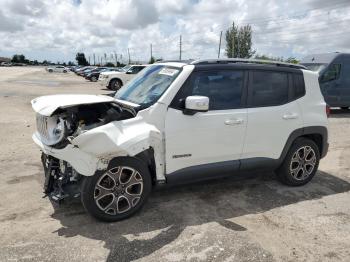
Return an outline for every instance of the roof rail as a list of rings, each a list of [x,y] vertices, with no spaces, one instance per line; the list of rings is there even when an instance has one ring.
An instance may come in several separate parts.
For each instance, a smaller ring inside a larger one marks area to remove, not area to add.
[[[183,60],[179,60],[173,59],[175,60],[162,60],[154,62],[156,63],[161,63],[172,62],[176,63],[177,62],[179,63],[190,64],[194,61],[193,59]]]
[[[272,65],[276,66],[293,68],[300,69],[307,69],[305,66],[297,64],[288,63],[276,61],[266,60],[250,59],[232,58],[229,58],[225,59],[214,59],[196,60],[190,63],[195,65],[214,64],[221,64],[240,63],[255,64]]]

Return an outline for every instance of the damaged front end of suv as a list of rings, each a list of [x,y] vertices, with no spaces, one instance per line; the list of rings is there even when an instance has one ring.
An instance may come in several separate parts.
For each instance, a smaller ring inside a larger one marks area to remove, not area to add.
[[[81,174],[88,175],[93,175],[94,171],[105,168],[108,163],[108,156],[82,150],[83,145],[76,138],[89,131],[105,125],[114,121],[120,121],[136,117],[136,112],[133,106],[117,103],[115,99],[107,96],[71,95],[58,95],[56,96],[50,96],[40,97],[32,101],[33,108],[37,113],[36,117],[37,131],[33,136],[33,140],[39,145],[43,152],[41,157],[45,173],[44,193],[56,202],[60,202],[64,199],[70,197],[79,197],[80,191]],[[105,132],[101,129],[100,134]]]
[[[44,192],[52,200],[59,203],[66,199],[75,198],[80,198],[86,210],[92,215],[102,220],[109,221],[116,221],[131,216],[143,205],[151,190],[153,183],[165,183],[165,164],[164,121],[168,102],[161,101],[161,97],[166,100],[165,91],[174,92],[169,88],[182,71],[182,65],[155,64],[141,71],[136,78],[120,89],[115,96],[101,95],[61,95],[45,96],[37,98],[32,101],[32,107],[36,113],[37,129],[32,138],[42,151],[42,160],[45,172]],[[190,73],[189,69],[184,76],[178,80],[182,84]]]

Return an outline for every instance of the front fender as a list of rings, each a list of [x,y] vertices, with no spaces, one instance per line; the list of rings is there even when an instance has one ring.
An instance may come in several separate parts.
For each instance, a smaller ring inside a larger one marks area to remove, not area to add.
[[[71,140],[72,144],[76,146],[83,151],[98,158],[111,159],[118,156],[134,156],[150,148],[150,147],[154,149],[154,156],[156,164],[156,171],[157,179],[164,179],[164,150],[162,134],[155,126],[144,122],[141,117],[136,117],[131,119],[120,121],[115,121],[88,131]]]

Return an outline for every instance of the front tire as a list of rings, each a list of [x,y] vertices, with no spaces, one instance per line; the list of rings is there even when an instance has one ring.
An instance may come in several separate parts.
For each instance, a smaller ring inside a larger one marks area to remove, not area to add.
[[[305,138],[298,138],[292,145],[285,158],[281,166],[277,171],[277,176],[281,182],[287,185],[292,186],[299,186],[307,184],[311,180],[315,174],[318,168],[320,157],[319,149],[315,142],[309,139]]]
[[[92,76],[91,79],[92,82],[96,82],[97,81],[97,77],[96,76]]]
[[[341,107],[342,110],[346,110],[350,108],[348,107]]]
[[[81,197],[83,205],[88,212],[97,219],[108,222],[113,222],[128,218],[140,210],[146,201],[151,191],[152,186],[150,173],[148,168],[140,159],[129,157],[120,157],[110,161],[108,168],[104,171],[97,171],[95,175],[90,177],[86,177],[82,184],[82,192]]]
[[[122,82],[118,79],[113,79],[110,81],[109,88],[111,90],[118,91],[122,86]]]

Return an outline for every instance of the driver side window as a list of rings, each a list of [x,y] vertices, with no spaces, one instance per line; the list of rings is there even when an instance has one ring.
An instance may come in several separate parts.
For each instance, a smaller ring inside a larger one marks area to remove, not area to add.
[[[341,64],[331,64],[328,69],[325,71],[321,77],[321,82],[327,82],[332,81],[338,79],[339,79],[341,67]]]
[[[193,76],[187,95],[201,96],[205,96],[209,98],[209,110],[224,110],[238,108],[241,106],[241,100],[243,84],[244,74],[242,70],[215,70],[211,71],[196,72]]]

